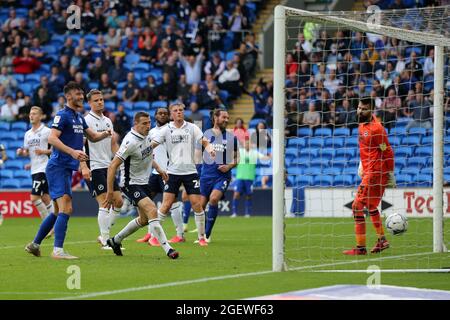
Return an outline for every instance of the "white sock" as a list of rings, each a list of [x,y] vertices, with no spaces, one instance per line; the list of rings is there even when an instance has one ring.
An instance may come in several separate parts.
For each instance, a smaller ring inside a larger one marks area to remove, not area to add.
[[[46,206],[48,214],[53,214],[54,212],[54,210],[53,201],[49,201],[51,202]]]
[[[109,229],[114,225],[121,212],[121,208],[116,208],[111,207],[109,213]]]
[[[167,214],[162,213],[159,209],[157,210],[158,216],[158,220],[159,218],[161,222],[164,222],[166,217],[167,217]]]
[[[42,219],[44,219],[48,216],[48,212],[46,206],[40,198],[39,200],[37,200],[33,201],[33,203],[37,209]]]
[[[177,236],[180,237],[184,237],[184,233],[183,218],[182,214],[183,214],[182,210],[182,206],[181,202],[177,202],[172,205],[171,210],[171,217],[176,229]]]
[[[201,213],[194,212],[195,219],[195,223],[198,231],[198,238],[204,238],[205,230],[205,215],[204,211],[200,212]]]
[[[55,247],[54,247],[53,251],[55,254],[59,254],[64,253],[64,252],[63,248]]]
[[[98,215],[98,223],[102,240],[103,245],[109,237],[109,210],[105,208],[99,208]]]
[[[135,232],[142,227],[139,223],[139,221],[138,223],[139,217],[132,220],[115,236],[114,237],[114,241],[117,243],[121,243],[123,239],[124,239]]]
[[[167,240],[165,233],[160,223],[159,219],[153,219],[149,221],[149,225],[151,229],[151,234],[155,237],[156,237],[159,242],[166,253],[172,248],[168,243]]]

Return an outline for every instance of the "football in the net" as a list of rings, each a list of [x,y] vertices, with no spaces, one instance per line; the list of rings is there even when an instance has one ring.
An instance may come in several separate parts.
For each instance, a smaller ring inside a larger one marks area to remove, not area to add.
[[[399,235],[407,231],[408,227],[408,222],[407,217],[398,213],[393,213],[386,218],[386,223],[385,221],[386,229],[393,235]]]

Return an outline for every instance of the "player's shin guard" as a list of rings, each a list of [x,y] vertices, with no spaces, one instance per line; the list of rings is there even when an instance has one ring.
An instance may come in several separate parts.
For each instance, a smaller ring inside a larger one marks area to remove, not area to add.
[[[369,211],[370,218],[374,227],[375,228],[378,239],[380,239],[384,237],[384,230],[383,225],[381,219],[380,213],[379,213],[378,209],[373,210]]]
[[[109,214],[109,210],[106,208],[99,208],[98,215],[98,223],[102,240],[102,243],[106,243],[106,241],[109,237],[109,221],[110,219]]]
[[[160,223],[159,219],[153,219],[149,221],[149,226],[151,230],[151,234],[155,237],[156,237],[159,242],[166,253],[172,248],[167,242],[167,238],[163,229]]]
[[[198,212],[194,212],[195,217],[195,221],[198,232],[198,238],[204,238],[205,232],[205,214],[203,210],[202,212],[196,213]]]
[[[184,201],[183,204],[183,223],[187,224],[188,223],[191,210],[191,205],[190,201]]]
[[[159,209],[157,210],[158,218],[160,221],[160,222],[164,222],[166,217],[167,217],[167,214],[162,213]]]
[[[118,234],[114,236],[114,242],[117,243],[121,243],[123,239],[124,239],[135,232],[139,229],[143,227],[142,226],[139,222],[139,217],[130,221]]]
[[[212,232],[213,227],[215,223],[218,213],[218,205],[209,205],[209,209],[207,215],[206,223],[206,227],[205,234],[206,238],[209,238]]]
[[[45,219],[48,215],[49,213],[46,206],[42,200],[40,199],[33,201],[33,203],[37,209],[42,219]]]
[[[66,235],[67,228],[70,215],[63,213],[59,213],[54,226],[55,235],[54,246],[56,248],[63,248],[64,242]]]
[[[54,226],[57,219],[57,216],[53,214],[50,214],[43,220],[37,233],[33,242],[37,244],[41,244],[42,240],[46,237],[53,227]]]
[[[46,207],[48,214],[53,214],[54,212],[54,208],[53,203],[51,200],[50,202],[47,206],[46,204]]]
[[[177,236],[182,238],[184,235],[183,219],[182,215],[183,215],[181,202],[177,202],[172,205],[171,210],[171,217],[176,229]]]

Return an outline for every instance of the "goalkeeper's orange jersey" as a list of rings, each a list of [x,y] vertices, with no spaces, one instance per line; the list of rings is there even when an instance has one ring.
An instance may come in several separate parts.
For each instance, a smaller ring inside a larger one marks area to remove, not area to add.
[[[394,170],[394,156],[393,151],[387,137],[386,130],[373,114],[373,117],[371,121],[367,123],[363,123],[359,124],[359,140],[360,156],[364,174],[385,174]]]

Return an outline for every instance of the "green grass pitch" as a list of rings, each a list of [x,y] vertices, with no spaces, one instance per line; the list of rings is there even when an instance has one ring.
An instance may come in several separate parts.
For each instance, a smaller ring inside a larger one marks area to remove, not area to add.
[[[193,244],[195,234],[187,233],[188,242],[174,246],[180,253],[180,258],[174,261],[167,258],[162,249],[134,242],[146,232],[144,228],[124,241],[124,257],[117,257],[110,251],[101,250],[95,240],[98,234],[97,218],[75,218],[70,219],[65,246],[66,250],[81,259],[69,261],[56,261],[50,258],[54,238],[45,240],[41,249],[43,257],[37,258],[24,251],[24,245],[32,240],[40,223],[39,219],[7,219],[0,228],[0,299],[49,299],[68,298],[93,299],[242,299],[292,291],[339,284],[366,284],[369,275],[364,273],[320,273],[315,271],[322,269],[363,269],[370,265],[376,265],[384,269],[397,268],[413,269],[420,268],[439,268],[450,267],[450,254],[432,254],[431,220],[410,219],[409,231],[400,237],[389,237],[392,247],[381,255],[360,257],[346,257],[341,255],[341,250],[353,246],[353,223],[347,219],[286,219],[286,255],[289,266],[296,270],[279,273],[272,273],[271,217],[231,218],[221,216],[217,220],[211,243],[207,248]],[[382,273],[381,284],[450,290],[450,282],[446,273]],[[72,264],[80,268],[80,289],[68,289],[67,282],[73,274],[66,272]],[[111,233],[117,232],[128,222],[130,218],[119,218]],[[163,226],[169,237],[173,236],[174,227],[171,221],[166,221]],[[367,226],[369,246],[374,241],[372,228],[369,220]],[[450,240],[448,232],[444,239]],[[193,218],[189,226],[194,227]]]

